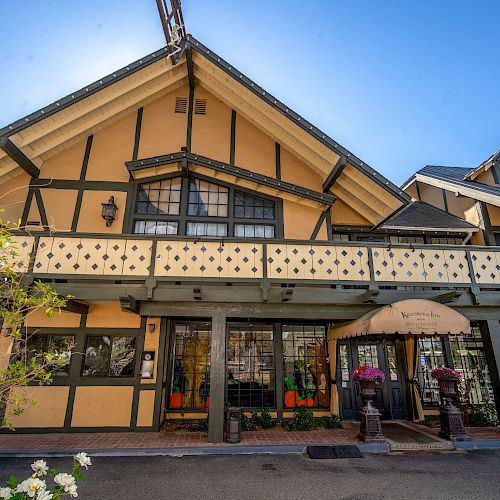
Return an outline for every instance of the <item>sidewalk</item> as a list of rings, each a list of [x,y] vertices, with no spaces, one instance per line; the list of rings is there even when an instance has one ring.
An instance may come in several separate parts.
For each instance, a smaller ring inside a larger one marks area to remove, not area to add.
[[[0,434],[0,456],[45,456],[52,454],[70,454],[81,451],[102,455],[195,454],[228,453],[301,453],[307,445],[321,445],[354,444],[359,445],[362,451],[381,452],[387,451],[387,446],[379,446],[365,445],[358,440],[359,422],[345,422],[343,429],[289,432],[279,427],[270,430],[250,431],[242,432],[240,443],[234,446],[226,443],[212,444],[207,442],[207,432],[187,432],[183,431],[161,432],[86,433],[16,434]],[[500,448],[500,429],[490,428],[466,428],[473,442],[459,448],[496,447]],[[422,432],[435,436],[438,430],[416,424],[404,423],[413,426]]]

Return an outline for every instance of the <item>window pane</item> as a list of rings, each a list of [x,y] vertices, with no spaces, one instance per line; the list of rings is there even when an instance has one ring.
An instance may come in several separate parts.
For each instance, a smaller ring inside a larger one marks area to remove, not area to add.
[[[188,222],[186,229],[187,235],[192,236],[207,236],[222,237],[227,236],[227,224],[223,223],[215,223],[193,222]]]
[[[64,376],[68,374],[72,350],[75,344],[75,340],[74,336],[53,335],[41,335],[35,334],[28,339],[28,349],[30,358],[36,356],[40,363],[47,363],[48,360],[43,356],[43,353],[54,354],[58,359],[53,359],[51,366],[47,366],[47,370],[51,372],[54,376]]]
[[[229,328],[228,337],[228,365],[227,396],[229,405],[254,408],[275,407],[275,381],[273,339],[273,325],[232,324]]]
[[[462,374],[462,378],[459,384],[461,403],[471,404],[494,403],[493,391],[487,362],[485,357],[483,341],[480,330],[477,326],[473,326],[470,335],[449,337],[450,344],[452,355],[453,368],[457,370]]]
[[[170,221],[136,221],[134,225],[134,234],[146,234],[169,235],[176,235],[178,231],[178,222]]]
[[[138,188],[136,208],[136,213],[158,215],[164,214],[179,215],[180,200],[181,178],[175,178],[173,179],[167,179],[141,184]]]
[[[422,401],[427,404],[439,404],[440,400],[438,384],[436,380],[432,378],[431,373],[433,369],[445,366],[444,354],[441,339],[437,338],[426,338],[424,339],[419,339],[418,344],[419,349],[418,354],[418,360],[417,377],[420,388]]]
[[[88,336],[87,338],[85,356],[85,360],[83,372],[83,376],[104,376],[108,375],[109,367],[109,362],[111,347],[111,341],[110,337],[104,336]]]
[[[273,225],[253,224],[242,224],[236,223],[234,226],[234,233],[235,237],[258,238],[275,238],[275,229]]]
[[[228,189],[222,186],[197,179],[191,179],[189,185],[189,192],[188,215],[203,216],[210,216],[227,217],[228,195]]]
[[[199,322],[175,323],[173,355],[173,372],[169,402],[169,409],[186,408],[184,409],[209,408],[210,384],[210,360],[211,338],[211,323]]]
[[[135,337],[127,337],[112,337],[112,347],[110,363],[110,370],[109,375],[114,376],[133,376],[134,372],[135,350]]]
[[[248,193],[236,192],[235,195],[234,217],[240,217],[256,219],[275,219],[274,202]]]
[[[296,387],[300,404],[305,406],[324,407],[329,407],[329,378],[327,362],[327,352],[326,329],[321,325],[283,325],[282,331],[284,376]],[[294,398],[285,398],[285,403],[290,407],[294,406]],[[341,355],[340,360],[342,366],[343,359]],[[284,388],[286,394],[287,390],[286,384]]]

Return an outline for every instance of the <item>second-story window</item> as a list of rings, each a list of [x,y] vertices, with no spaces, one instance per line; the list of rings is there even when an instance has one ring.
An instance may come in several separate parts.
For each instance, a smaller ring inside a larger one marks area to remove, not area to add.
[[[278,229],[277,205],[274,199],[265,196],[259,196],[250,192],[196,177],[184,178],[176,177],[139,184],[137,193],[132,231],[137,234],[180,235],[199,237],[227,237],[268,239],[277,237]]]

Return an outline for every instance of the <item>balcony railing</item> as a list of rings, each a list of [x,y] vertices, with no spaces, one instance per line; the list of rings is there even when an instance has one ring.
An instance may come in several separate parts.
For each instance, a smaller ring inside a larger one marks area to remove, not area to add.
[[[454,286],[500,288],[500,248],[444,245],[366,244],[334,244],[330,242],[284,241],[261,242],[228,240],[220,241],[183,238],[167,239],[153,239],[137,236],[98,236],[67,235],[48,237],[16,236],[20,257],[16,265],[19,270],[39,277],[78,278],[142,279],[146,277],[175,281],[216,278],[227,281],[248,281],[265,279],[276,282],[339,284],[393,284],[440,286],[448,284]]]

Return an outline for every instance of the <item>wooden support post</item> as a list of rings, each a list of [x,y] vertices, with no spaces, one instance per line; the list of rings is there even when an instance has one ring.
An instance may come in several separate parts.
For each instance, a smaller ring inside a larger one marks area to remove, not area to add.
[[[500,415],[500,320],[488,320],[481,323],[481,331],[485,348],[485,355],[488,365],[495,401],[498,415]]]
[[[226,318],[224,314],[220,313],[215,313],[212,318],[211,358],[210,389],[210,406],[209,417],[208,440],[211,443],[218,443],[223,442],[224,438],[225,385],[226,363]]]

